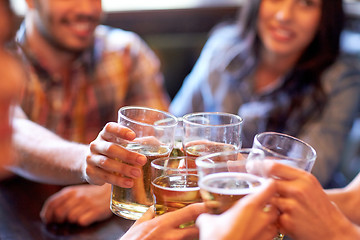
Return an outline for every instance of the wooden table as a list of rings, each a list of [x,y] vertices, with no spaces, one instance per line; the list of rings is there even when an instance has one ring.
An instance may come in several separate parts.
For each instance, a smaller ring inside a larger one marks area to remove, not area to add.
[[[39,216],[40,211],[44,202],[49,196],[58,191],[62,187],[51,185],[47,185],[36,183],[17,177],[12,179],[0,182],[0,240],[29,240],[33,239],[40,240],[51,240],[55,239],[68,240],[106,240],[119,239],[128,229],[133,223],[133,221],[114,216],[107,220],[102,222],[96,223],[88,227],[82,227],[70,224],[64,224],[60,225],[56,224],[48,225],[43,224]]]

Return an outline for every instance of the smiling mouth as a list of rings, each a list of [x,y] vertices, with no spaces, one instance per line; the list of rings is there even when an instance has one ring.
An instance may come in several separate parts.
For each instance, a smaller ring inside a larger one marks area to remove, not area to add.
[[[278,40],[285,41],[291,40],[296,35],[291,31],[287,30],[283,28],[279,28],[273,27],[272,29],[271,27],[271,32],[274,38]]]

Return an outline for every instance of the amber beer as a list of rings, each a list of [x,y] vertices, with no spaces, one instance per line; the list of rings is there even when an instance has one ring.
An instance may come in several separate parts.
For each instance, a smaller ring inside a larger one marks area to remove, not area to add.
[[[157,177],[152,183],[153,195],[154,193],[155,209],[156,215],[161,215],[167,212],[175,211],[188,205],[197,202],[201,202],[201,198],[198,185],[198,176],[191,174],[175,174],[173,175]]]
[[[205,141],[192,141],[194,142],[189,142],[185,147],[185,152],[186,156],[196,157],[203,156],[209,154],[218,152],[233,151],[237,149],[237,147],[233,145],[215,142]]]
[[[199,184],[201,196],[209,213],[214,214],[221,214],[232,206],[236,201],[253,192],[257,191],[258,187],[264,182],[263,178],[248,173],[234,172],[220,172],[216,173],[207,175],[200,180]]]
[[[151,161],[155,159],[169,156],[170,152],[170,149],[166,147],[156,146],[158,147],[137,144],[135,143],[130,143],[126,148],[132,151],[135,151],[145,155],[147,158],[147,162],[142,168],[143,176],[133,180],[135,185],[131,188],[123,188],[116,186],[112,185],[112,190],[111,209],[116,215],[124,217],[128,219],[136,220],[142,216],[148,209],[153,203],[153,197],[151,191],[151,176],[150,165]]]

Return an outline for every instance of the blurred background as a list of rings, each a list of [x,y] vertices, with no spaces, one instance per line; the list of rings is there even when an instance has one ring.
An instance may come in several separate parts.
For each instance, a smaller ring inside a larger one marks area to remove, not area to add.
[[[235,18],[244,1],[245,0],[154,0],[150,1],[146,0],[102,0],[105,13],[103,24],[128,30],[135,32],[141,36],[155,52],[158,56],[162,64],[162,71],[165,77],[165,86],[172,99],[180,87],[184,79],[191,70],[198,57],[211,29],[218,23],[224,21],[229,21]],[[360,0],[344,0],[344,7],[347,18],[346,26],[342,36],[342,51],[345,53],[355,55],[360,58]],[[343,178],[352,179],[360,168],[360,112],[358,120],[355,122],[352,133],[349,140],[348,149],[344,152],[343,171]],[[26,5],[24,0],[11,0],[14,9],[18,16],[18,22],[21,23],[22,17],[26,10]]]

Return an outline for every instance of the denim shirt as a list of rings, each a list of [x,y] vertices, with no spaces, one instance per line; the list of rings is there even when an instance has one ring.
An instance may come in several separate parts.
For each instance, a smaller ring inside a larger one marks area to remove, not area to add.
[[[192,71],[185,80],[180,90],[170,105],[170,112],[178,116],[191,112],[214,112],[218,111],[237,114],[244,119],[242,134],[243,147],[251,147],[254,136],[259,132],[274,131],[270,122],[275,119],[269,119],[269,113],[280,109],[277,121],[284,120],[281,112],[287,110],[292,96],[283,86],[284,82],[280,80],[278,85],[274,86],[259,94],[253,90],[252,81],[252,76],[256,63],[255,58],[251,56],[243,43],[234,40],[236,32],[233,26],[228,26],[214,32],[210,37],[204,47],[199,58]],[[360,68],[357,60],[341,57],[322,74],[321,79],[327,97],[327,101],[324,110],[321,115],[310,111],[314,106],[314,102],[309,95],[305,100],[305,107],[300,110],[301,114],[294,114],[291,119],[286,119],[284,128],[275,131],[283,132],[299,138],[307,142],[314,147],[317,152],[317,158],[312,172],[324,186],[330,181],[336,168],[340,162],[345,143],[353,122],[359,111],[360,101]],[[300,115],[306,115],[307,120],[305,125],[300,123]]]

